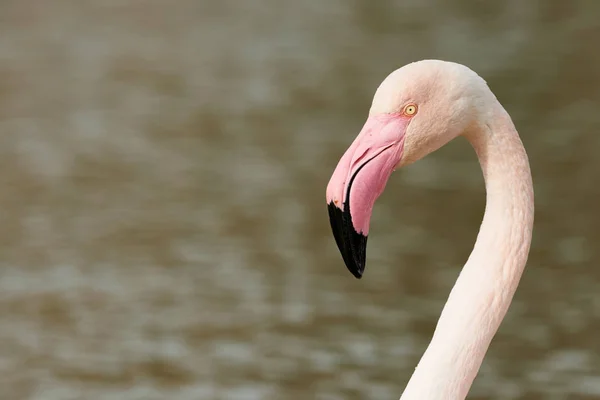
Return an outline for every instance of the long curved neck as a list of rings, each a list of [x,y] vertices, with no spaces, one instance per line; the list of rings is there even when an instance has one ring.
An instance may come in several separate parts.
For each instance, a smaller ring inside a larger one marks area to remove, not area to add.
[[[530,247],[533,224],[534,204],[533,186],[527,155],[510,117],[496,99],[484,123],[477,129],[465,135],[476,151],[482,168],[487,192],[485,213],[475,246],[452,290],[439,320],[431,342],[417,367],[400,400],[462,400],[466,397],[491,341],[504,317],[511,302],[526,263]]]

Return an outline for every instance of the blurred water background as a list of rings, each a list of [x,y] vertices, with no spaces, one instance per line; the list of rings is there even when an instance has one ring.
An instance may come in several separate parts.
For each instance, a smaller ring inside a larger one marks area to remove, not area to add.
[[[443,304],[475,240],[484,208],[484,187],[476,157],[466,141],[458,139],[435,154],[395,174],[377,204],[371,226],[366,276],[359,282],[346,271],[331,234],[324,200],[325,186],[339,158],[363,125],[376,86],[393,69],[420,58],[440,58],[467,64],[483,76],[513,117],[530,155],[536,190],[536,223],[530,261],[509,313],[492,344],[469,398],[475,399],[600,399],[600,306],[599,231],[600,165],[600,2],[543,0],[490,2],[467,0],[344,1],[116,0],[1,0],[0,9],[0,398],[9,400],[133,399],[316,400],[398,399],[428,342]]]

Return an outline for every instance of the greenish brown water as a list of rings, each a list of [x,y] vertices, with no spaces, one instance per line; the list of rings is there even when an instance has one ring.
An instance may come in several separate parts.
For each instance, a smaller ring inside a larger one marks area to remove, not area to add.
[[[2,399],[137,399],[316,400],[397,399],[427,344],[445,300],[475,240],[484,207],[484,188],[477,161],[468,143],[457,140],[435,154],[394,175],[376,207],[371,227],[366,276],[358,282],[346,271],[331,234],[324,200],[325,186],[341,154],[360,130],[376,86],[392,69],[421,58],[439,58],[465,63],[483,75],[514,119],[530,155],[536,191],[536,222],[530,262],[507,318],[493,342],[469,398],[476,399],[600,399],[600,281],[599,256],[600,140],[600,3],[589,1],[365,1],[151,1],[4,0],[0,2],[0,361],[0,392]]]

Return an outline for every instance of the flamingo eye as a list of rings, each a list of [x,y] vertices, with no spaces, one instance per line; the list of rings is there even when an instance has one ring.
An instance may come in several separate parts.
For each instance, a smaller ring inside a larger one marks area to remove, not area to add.
[[[410,104],[406,106],[405,105],[403,112],[405,115],[409,116],[413,116],[417,111],[417,106],[414,104]]]

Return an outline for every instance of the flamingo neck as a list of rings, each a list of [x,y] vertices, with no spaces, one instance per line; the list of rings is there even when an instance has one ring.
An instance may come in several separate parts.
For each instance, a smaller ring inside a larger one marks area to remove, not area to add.
[[[489,345],[509,307],[527,261],[532,235],[534,207],[533,185],[527,155],[517,132],[509,116],[495,99],[494,104],[487,118],[487,123],[465,135],[476,151],[482,168],[486,186],[486,206],[484,216],[474,249],[459,276],[443,309],[431,342],[420,361],[400,400],[462,400],[466,397],[477,374]]]

